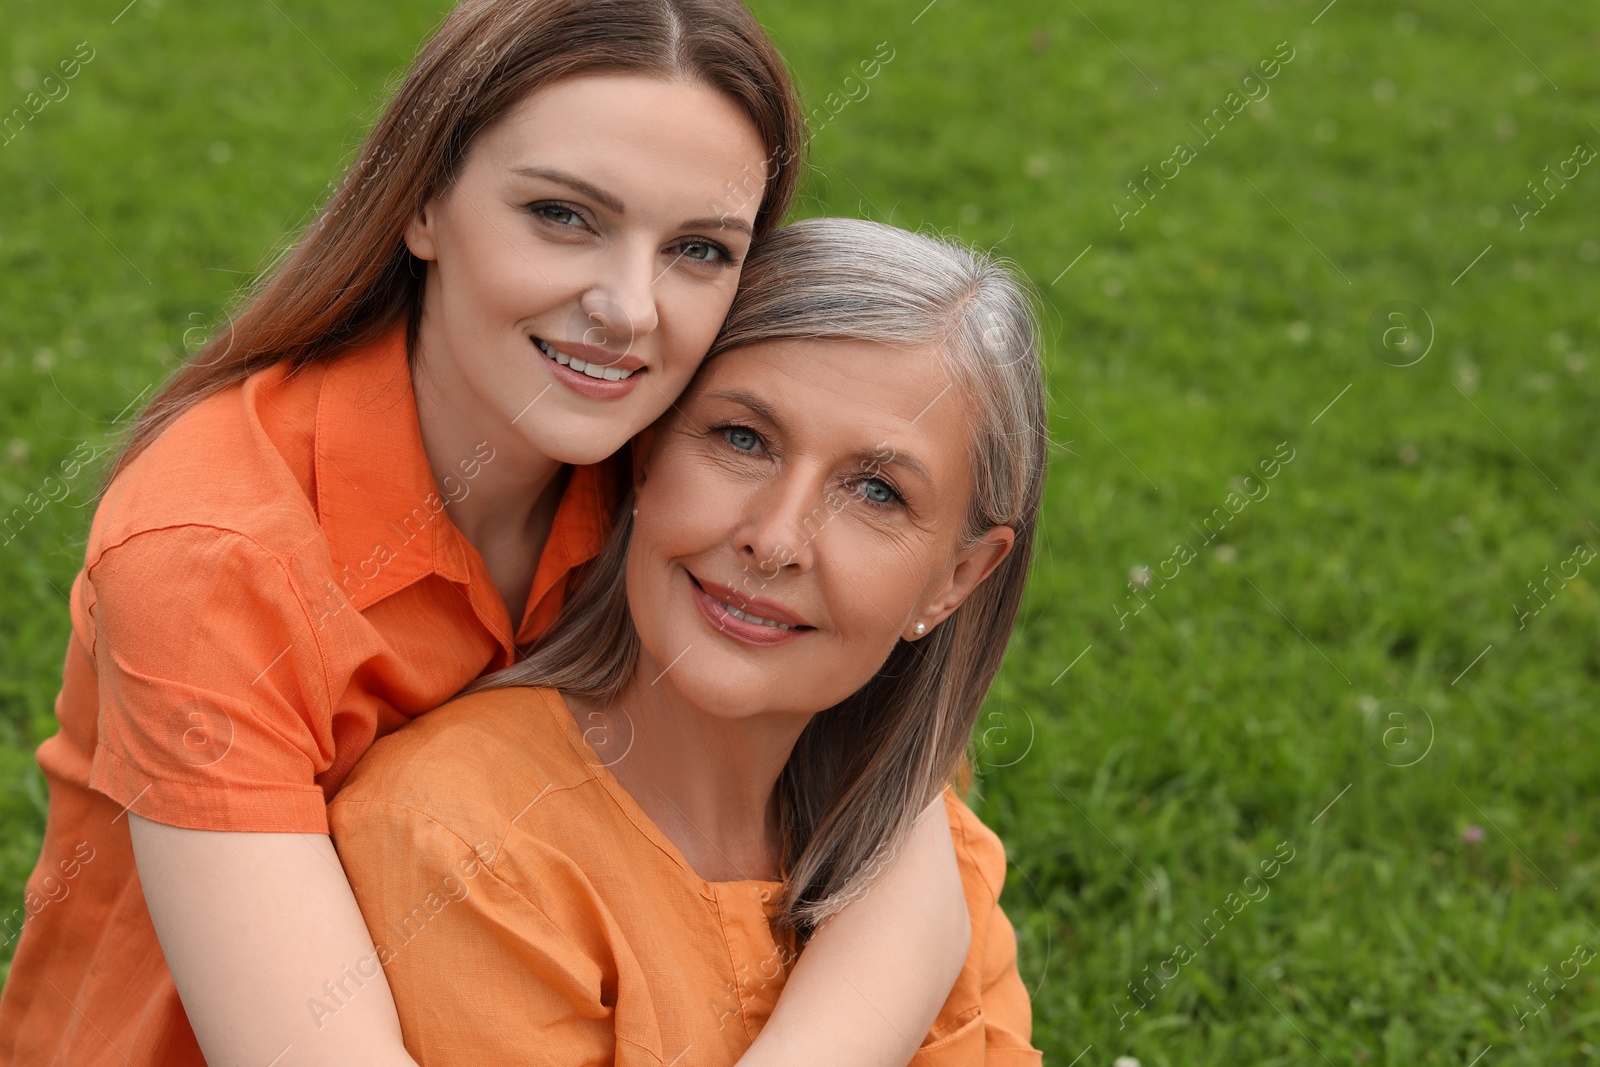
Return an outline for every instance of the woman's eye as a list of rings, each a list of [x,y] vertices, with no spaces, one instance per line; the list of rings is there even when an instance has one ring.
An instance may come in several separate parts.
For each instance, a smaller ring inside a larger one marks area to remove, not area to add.
[[[888,483],[876,478],[868,478],[860,481],[858,490],[859,494],[869,502],[878,505],[888,505],[899,501],[899,495]]]
[[[756,432],[748,428],[734,426],[725,428],[723,432],[726,440],[735,449],[744,452],[755,452],[760,444],[760,437]]]
[[[534,214],[559,226],[571,226],[583,224],[582,216],[572,208],[557,204],[537,204],[531,209]]]
[[[680,257],[700,262],[712,263],[721,262],[731,262],[732,258],[728,251],[720,245],[706,241],[688,241],[678,246],[677,252]]]

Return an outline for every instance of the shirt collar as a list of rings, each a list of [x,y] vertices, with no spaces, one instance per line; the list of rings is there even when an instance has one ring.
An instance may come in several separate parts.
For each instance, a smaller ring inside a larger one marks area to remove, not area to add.
[[[598,464],[575,467],[561,500],[544,550],[538,564],[530,596],[528,609],[516,638],[518,644],[526,644],[547,630],[558,612],[567,590],[565,578],[571,571],[595,558],[600,552],[610,531],[614,508],[621,495],[621,486],[629,483],[630,471],[628,448],[624,448],[611,459]]]
[[[331,361],[320,390],[315,437],[315,469],[319,516],[329,544],[337,579],[352,606],[360,610],[435,571],[436,548],[455,532],[443,508],[423,446],[407,354],[406,327],[402,322],[375,340]]]
[[[359,611],[434,572],[465,587],[474,607],[510,655],[512,642],[524,644],[549,628],[564,598],[567,573],[599,554],[610,528],[613,506],[630,478],[627,449],[602,464],[574,468],[538,565],[524,617],[507,634],[504,608],[481,560],[447,515],[423,446],[407,351],[405,324],[401,323],[379,338],[331,361],[320,389],[315,438],[315,470],[319,513],[339,583],[352,606]]]

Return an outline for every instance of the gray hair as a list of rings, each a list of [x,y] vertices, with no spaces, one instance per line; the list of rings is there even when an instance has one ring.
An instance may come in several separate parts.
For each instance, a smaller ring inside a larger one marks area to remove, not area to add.
[[[1016,541],[1009,555],[949,618],[919,642],[899,642],[873,678],[843,702],[819,712],[804,730],[778,780],[785,888],[778,921],[803,937],[865,889],[921,813],[960,772],[982,701],[999,668],[1020,604],[1032,551],[1049,450],[1036,309],[1032,293],[1006,263],[953,242],[863,220],[819,218],[788,225],[757,245],[746,261],[737,296],[709,357],[757,343],[788,339],[855,340],[937,351],[952,390],[962,390],[976,417],[971,452],[975,487],[962,539],[966,548],[994,526],[1011,526]],[[472,690],[516,685],[554,687],[601,700],[614,698],[632,677],[639,648],[626,601],[625,570],[632,504],[624,502],[607,546],[589,567],[552,628],[521,662],[473,685]]]

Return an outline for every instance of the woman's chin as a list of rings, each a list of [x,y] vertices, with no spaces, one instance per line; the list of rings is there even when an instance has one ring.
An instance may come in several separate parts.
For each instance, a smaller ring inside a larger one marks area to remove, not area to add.
[[[618,452],[631,438],[627,432],[635,420],[627,419],[617,421],[589,419],[572,413],[551,411],[543,422],[529,425],[533,420],[522,420],[521,435],[534,449],[558,463],[574,466],[587,466],[602,463]]]
[[[661,685],[671,684],[671,689],[684,701],[717,718],[732,720],[743,720],[758,717],[774,710],[774,703],[770,698],[771,679],[758,677],[752,672],[710,669],[686,670],[681,662],[661,677]]]
[[[748,721],[766,717],[807,717],[826,705],[824,694],[811,694],[805,681],[783,672],[764,671],[752,665],[726,662],[730,657],[708,658],[694,668],[687,668],[687,660],[699,650],[691,650],[682,660],[661,676],[659,684],[668,685],[680,700],[700,710],[707,716],[728,721]]]

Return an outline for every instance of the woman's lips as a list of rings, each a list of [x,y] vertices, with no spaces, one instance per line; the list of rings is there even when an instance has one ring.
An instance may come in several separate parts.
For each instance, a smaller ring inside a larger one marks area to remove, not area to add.
[[[689,579],[696,606],[714,628],[729,637],[754,647],[770,647],[790,642],[814,629],[793,613],[771,602],[739,595],[735,589],[712,582],[703,583],[690,574]],[[774,626],[740,617],[740,615],[752,615],[785,625]]]
[[[735,587],[697,577],[691,574],[691,578],[716,599],[744,613],[792,627],[815,629],[806,619],[777,602],[744,593]]]
[[[534,346],[539,357],[549,369],[554,379],[583,397],[600,400],[615,400],[629,395],[637,386],[639,381],[649,370],[638,357],[609,355],[582,345],[584,353],[593,357],[593,362],[585,362],[582,357],[566,351],[567,345],[558,347],[538,338],[530,338],[530,343]],[[577,369],[572,365],[558,362],[555,353],[586,366],[598,366],[616,371],[629,371],[628,377],[617,379],[598,378]]]

